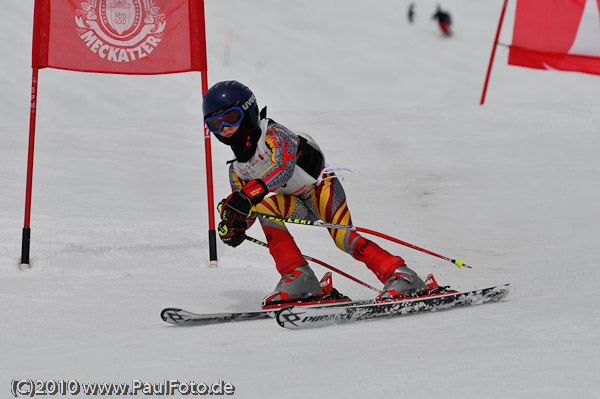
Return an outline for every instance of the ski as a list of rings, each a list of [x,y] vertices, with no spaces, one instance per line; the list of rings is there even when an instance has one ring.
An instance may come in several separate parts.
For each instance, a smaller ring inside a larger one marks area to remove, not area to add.
[[[281,309],[275,315],[277,322],[281,327],[289,329],[298,329],[320,327],[352,322],[384,318],[388,318],[421,312],[442,310],[464,306],[475,305],[499,301],[509,293],[509,284],[497,286],[466,292],[455,292],[387,302],[366,304],[353,304],[322,308],[316,307],[304,308],[306,307],[293,306]]]
[[[275,308],[248,311],[226,312],[208,314],[194,313],[178,308],[166,308],[162,310],[161,315],[162,320],[170,324],[180,326],[194,326],[216,324],[230,322],[247,321],[265,319],[274,317],[276,312],[290,304]],[[360,300],[358,301],[328,302],[320,303],[318,301],[295,306],[298,307],[331,307],[347,305],[356,305],[373,303],[373,300]]]

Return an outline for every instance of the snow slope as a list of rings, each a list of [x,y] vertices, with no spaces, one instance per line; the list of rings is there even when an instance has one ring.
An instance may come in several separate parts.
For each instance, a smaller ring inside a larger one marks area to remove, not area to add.
[[[462,290],[510,281],[514,292],[502,303],[447,312],[307,331],[285,331],[270,320],[199,328],[172,328],[159,320],[162,307],[178,306],[201,312],[254,309],[279,280],[267,250],[247,242],[235,250],[219,243],[219,268],[208,269],[207,216],[200,78],[198,73],[162,76],[117,76],[44,70],[40,74],[32,218],[32,270],[19,271],[28,139],[32,0],[3,3],[0,49],[0,309],[3,320],[0,336],[0,393],[8,395],[12,379],[75,379],[81,382],[160,382],[166,379],[212,383],[221,379],[234,385],[236,398],[376,397],[511,398],[600,397],[596,386],[600,317],[596,299],[600,189],[599,130],[600,79],[592,75],[531,70],[506,66],[507,50],[499,48],[485,107],[478,104],[502,1],[447,0],[443,5],[453,14],[455,36],[443,39],[430,17],[438,1],[419,0],[415,25],[406,23],[407,1],[382,0],[376,3],[342,0],[274,1],[206,0],[209,83],[235,78],[253,88],[260,106],[268,105],[271,118],[309,133],[319,141],[330,164],[354,170],[343,180],[355,225],[380,231],[472,265],[474,269],[460,270],[443,260],[375,238],[383,247],[404,257],[419,274],[435,273],[438,281]],[[335,248],[324,229],[290,226],[302,251],[379,287],[379,282],[363,266]],[[216,201],[228,194],[225,160],[232,158],[229,149],[212,140]],[[333,282],[340,291],[358,299],[374,293],[338,275]],[[500,40],[510,44],[514,6],[510,5]],[[227,32],[233,36],[228,64],[224,63]],[[263,239],[257,226],[248,233]],[[317,275],[327,271],[315,264]]]

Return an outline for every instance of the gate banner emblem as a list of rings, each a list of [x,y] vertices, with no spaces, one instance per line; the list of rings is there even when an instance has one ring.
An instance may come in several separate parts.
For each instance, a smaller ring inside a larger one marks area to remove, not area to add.
[[[133,25],[134,19],[139,20],[138,16],[142,13],[136,8],[136,4],[129,0],[114,0],[108,4],[109,13],[106,12],[106,7],[103,7],[103,11],[102,13],[103,19],[108,19],[111,28],[115,30],[120,35],[126,30],[127,30]],[[111,18],[106,18],[107,14]],[[106,6],[106,3],[102,4]]]
[[[182,72],[194,70],[206,70],[204,26],[204,12],[202,0],[36,0],[34,26],[34,49],[33,66],[92,72],[132,74],[153,74]]]
[[[540,69],[572,71],[594,74],[600,74],[600,0],[518,0],[513,33],[513,42],[510,48],[508,64],[513,65]]]

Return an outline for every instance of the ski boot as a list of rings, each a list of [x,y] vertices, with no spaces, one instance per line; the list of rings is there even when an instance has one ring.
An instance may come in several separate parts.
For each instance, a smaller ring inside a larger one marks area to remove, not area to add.
[[[413,270],[409,269],[406,265],[402,265],[394,270],[384,285],[383,291],[376,297],[375,301],[380,302],[407,298],[415,296],[416,293],[425,289],[429,288],[425,283]]]
[[[282,276],[274,291],[263,300],[262,305],[263,309],[277,308],[289,305],[303,305],[350,301],[349,298],[339,293],[332,285],[332,281],[331,272],[326,273],[322,280],[319,282],[311,268],[307,265],[303,265]]]
[[[384,302],[389,301],[410,299],[428,296],[436,296],[451,293],[456,293],[457,291],[452,289],[448,286],[440,286],[435,279],[433,274],[429,274],[424,282],[417,276],[415,272],[405,266],[402,266],[394,271],[384,287],[384,291],[376,297],[375,302]],[[409,283],[406,278],[416,278],[413,282],[416,288],[410,288]],[[406,268],[413,274],[406,276]],[[401,284],[396,284],[398,279],[402,279]],[[409,286],[408,290],[401,290]],[[399,269],[401,276],[398,276]]]

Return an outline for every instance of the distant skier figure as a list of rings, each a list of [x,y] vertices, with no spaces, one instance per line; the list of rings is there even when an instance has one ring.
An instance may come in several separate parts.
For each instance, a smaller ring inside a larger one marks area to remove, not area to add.
[[[451,24],[451,15],[447,12],[442,10],[438,4],[436,11],[431,19],[437,20],[443,35],[448,37],[452,35],[450,28]]]
[[[237,248],[246,238],[246,231],[255,221],[253,211],[285,218],[299,218],[352,226],[343,186],[335,173],[341,169],[326,166],[323,152],[309,135],[294,131],[266,117],[266,107],[260,112],[254,95],[248,87],[236,81],[224,81],[214,85],[205,94],[203,100],[203,113],[206,126],[220,142],[230,146],[235,156],[229,167],[229,178],[233,193],[219,203],[219,211],[222,219],[218,227],[219,238],[227,245]],[[309,302],[346,299],[326,281],[321,284],[303,256],[284,223],[259,217],[269,248],[281,278],[273,292],[264,299],[263,308],[274,307],[287,303]],[[415,272],[407,267],[403,258],[390,254],[375,243],[350,230],[330,229],[330,234],[337,247],[365,264],[384,285],[382,293],[376,297],[378,301],[404,297],[408,294],[430,288]]]
[[[409,23],[413,24],[415,15],[414,7],[415,7],[414,3],[410,3],[408,10],[407,16]]]

